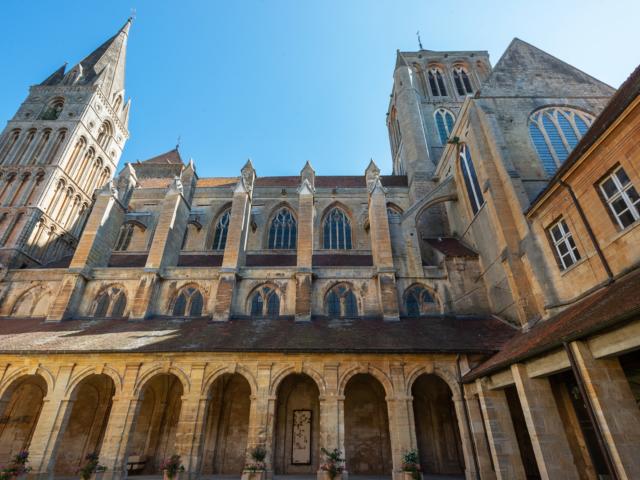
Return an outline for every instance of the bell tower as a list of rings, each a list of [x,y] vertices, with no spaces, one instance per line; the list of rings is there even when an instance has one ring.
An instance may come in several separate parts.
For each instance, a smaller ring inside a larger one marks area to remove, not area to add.
[[[131,24],[130,18],[116,34],[67,72],[66,63],[41,83],[30,87],[29,94],[0,136],[0,263],[9,269],[54,263],[73,253],[91,205],[94,191],[112,179],[127,138],[130,103],[124,101],[125,60],[128,34]]]

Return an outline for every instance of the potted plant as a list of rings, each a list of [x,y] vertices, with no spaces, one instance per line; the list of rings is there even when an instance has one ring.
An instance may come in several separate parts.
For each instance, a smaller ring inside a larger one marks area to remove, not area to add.
[[[336,448],[329,452],[324,446],[321,450],[324,456],[324,461],[320,466],[320,470],[318,473],[318,480],[342,480],[342,475],[345,470],[345,459],[343,458],[340,450]]]
[[[163,473],[164,480],[178,480],[180,473],[185,471],[184,467],[181,462],[181,458],[180,455],[175,454],[170,457],[163,460],[160,467]]]
[[[416,449],[412,449],[404,454],[403,457],[402,469],[404,480],[421,480],[422,478],[421,468],[419,462],[419,455]]]
[[[250,451],[251,461],[246,464],[242,475],[242,480],[264,480],[265,478],[266,467],[265,460],[267,452],[263,446],[257,446]]]
[[[10,465],[0,470],[0,480],[14,480],[23,478],[33,469],[27,466],[28,458],[29,454],[27,450],[23,450],[14,456]]]
[[[100,478],[102,474],[106,469],[106,467],[99,464],[99,459],[97,453],[90,453],[86,455],[84,464],[77,472],[80,476],[82,480],[87,480]]]

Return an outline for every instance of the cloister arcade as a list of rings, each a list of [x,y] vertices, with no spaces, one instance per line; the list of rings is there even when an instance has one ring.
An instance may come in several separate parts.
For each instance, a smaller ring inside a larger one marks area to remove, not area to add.
[[[20,450],[28,448],[34,476],[72,477],[88,453],[98,452],[101,463],[109,467],[107,478],[123,478],[128,467],[143,475],[161,475],[160,466],[162,460],[176,453],[181,455],[189,478],[214,475],[240,476],[251,448],[262,445],[267,451],[268,472],[273,475],[315,475],[324,459],[320,448],[338,448],[345,454],[349,475],[399,476],[402,453],[417,447],[426,473],[465,475],[461,429],[455,409],[454,394],[446,380],[436,375],[442,368],[411,365],[411,370],[422,373],[397,376],[398,372],[385,371],[383,367],[345,361],[341,364],[287,365],[281,363],[244,365],[234,363],[214,366],[206,362],[189,365],[162,364],[150,365],[129,363],[118,365],[84,366],[42,365],[34,370],[7,366],[0,387],[0,464],[5,463]]]

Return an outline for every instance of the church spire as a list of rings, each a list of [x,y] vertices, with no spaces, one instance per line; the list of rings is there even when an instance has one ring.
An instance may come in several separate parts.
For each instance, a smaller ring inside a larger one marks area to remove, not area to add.
[[[92,84],[99,80],[102,91],[110,101],[114,101],[114,95],[124,90],[127,38],[132,21],[130,17],[120,30],[70,70],[64,77],[64,83],[73,84]]]

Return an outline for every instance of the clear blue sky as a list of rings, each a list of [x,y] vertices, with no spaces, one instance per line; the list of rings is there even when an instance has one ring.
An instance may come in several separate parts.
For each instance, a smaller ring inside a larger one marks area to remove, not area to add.
[[[3,2],[3,27],[0,31],[0,57],[2,61],[0,119],[3,123],[12,116],[26,95],[28,86],[41,81],[66,60],[72,65],[116,32],[135,7],[137,15],[129,37],[126,94],[133,100],[130,124],[131,135],[121,161],[143,160],[172,148],[180,134],[183,159],[194,158],[200,176],[235,176],[248,157],[252,158],[259,175],[296,175],[308,158],[319,174],[361,174],[372,157],[387,174],[391,167],[385,120],[396,50],[417,50],[416,30],[421,30],[424,48],[436,50],[476,49],[489,51],[494,65],[512,38],[519,37],[617,87],[640,62],[636,24],[640,17],[640,1],[583,0],[523,1],[341,0],[269,0],[187,1],[138,0],[22,2],[14,0]]]

